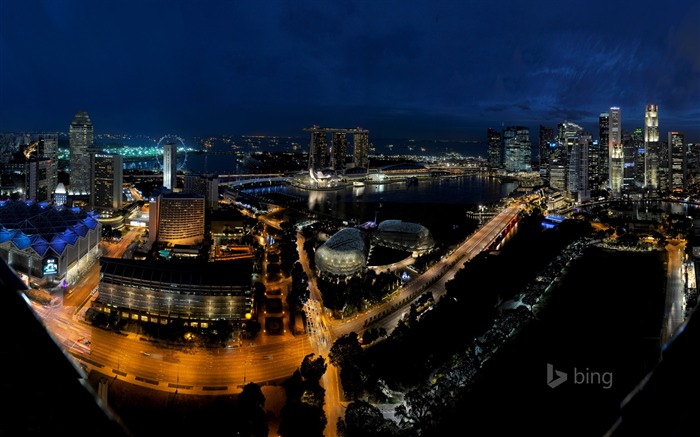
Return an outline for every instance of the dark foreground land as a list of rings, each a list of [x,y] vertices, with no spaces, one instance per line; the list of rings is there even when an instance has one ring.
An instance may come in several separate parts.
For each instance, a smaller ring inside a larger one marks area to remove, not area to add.
[[[108,403],[134,437],[168,435],[172,436],[189,435],[235,435],[235,425],[232,420],[236,407],[237,395],[218,395],[214,396],[177,394],[148,388],[132,384],[107,376],[109,383]],[[266,398],[265,407],[270,435],[274,435],[278,425],[279,411],[284,403],[284,390],[280,387],[261,387]],[[89,374],[89,380],[96,393],[100,379],[106,375],[94,371]]]
[[[660,348],[659,339],[664,303],[665,274],[664,269],[665,252],[613,252],[591,247],[585,255],[572,263],[539,316],[487,363],[481,376],[451,419],[445,422],[445,429],[473,420],[480,421],[479,429],[489,429],[492,435],[584,436],[602,436],[611,428],[619,416],[621,402],[659,360]],[[547,363],[568,375],[567,381],[554,388],[547,385]],[[487,417],[503,417],[504,420],[488,421]]]

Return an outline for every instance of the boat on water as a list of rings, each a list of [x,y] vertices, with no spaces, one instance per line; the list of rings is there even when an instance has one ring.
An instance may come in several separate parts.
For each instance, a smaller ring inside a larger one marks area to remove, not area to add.
[[[356,187],[364,187],[365,185],[365,183],[361,181],[353,181],[353,186]]]

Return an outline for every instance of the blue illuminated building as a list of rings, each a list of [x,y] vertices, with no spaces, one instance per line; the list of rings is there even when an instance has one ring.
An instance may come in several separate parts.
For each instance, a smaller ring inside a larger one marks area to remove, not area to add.
[[[69,283],[74,282],[81,272],[94,262],[98,257],[101,226],[95,214],[83,211],[79,208],[52,207],[47,203],[38,203],[30,201],[0,201],[0,256],[27,282],[31,281],[40,284],[53,285],[65,279]]]

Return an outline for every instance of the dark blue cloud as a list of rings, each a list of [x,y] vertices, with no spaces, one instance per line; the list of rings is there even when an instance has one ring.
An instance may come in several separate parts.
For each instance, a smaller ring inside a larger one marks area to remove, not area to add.
[[[387,136],[419,136],[481,139],[487,127],[505,124],[550,125],[569,119],[594,129],[599,113],[614,105],[622,108],[623,126],[639,127],[647,103],[659,104],[661,130],[686,130],[689,141],[700,141],[700,4],[692,0],[671,0],[663,4],[646,0],[624,5],[602,0],[565,2],[557,1],[362,1],[356,2],[286,1],[246,2],[200,1],[132,1],[110,2],[32,0],[0,4],[0,130],[65,130],[76,108],[88,110],[98,131],[199,134],[254,132],[296,134],[311,124],[348,126],[359,125]]]

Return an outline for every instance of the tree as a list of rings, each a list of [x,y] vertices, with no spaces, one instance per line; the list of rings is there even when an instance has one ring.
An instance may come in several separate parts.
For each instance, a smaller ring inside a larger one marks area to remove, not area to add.
[[[359,343],[357,334],[354,331],[337,339],[334,343],[329,352],[328,357],[331,364],[342,368],[346,363],[351,362],[362,353],[362,348]]]
[[[240,428],[240,434],[253,437],[268,437],[269,429],[264,409],[265,397],[258,385],[254,383],[249,383],[244,386],[243,390],[238,396],[238,420],[237,422]]]
[[[319,384],[320,379],[326,371],[327,367],[325,360],[322,356],[317,357],[319,358],[314,359],[315,354],[311,353],[305,357],[301,365],[301,374],[305,381],[314,383]]]
[[[280,424],[278,430],[278,434],[282,437],[323,437],[323,432],[327,423],[327,418],[323,409],[307,404],[298,402],[296,403],[288,403],[280,410]]]
[[[397,436],[401,433],[398,427],[393,421],[384,418],[380,410],[373,405],[365,401],[360,400],[352,402],[346,408],[344,420],[340,419],[337,427],[339,437],[386,437]]]

